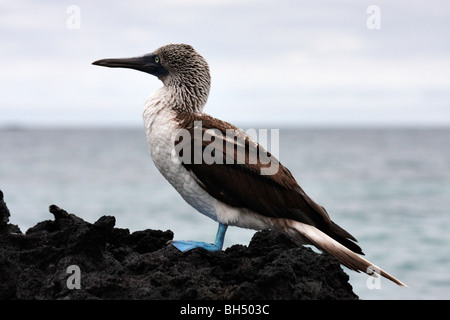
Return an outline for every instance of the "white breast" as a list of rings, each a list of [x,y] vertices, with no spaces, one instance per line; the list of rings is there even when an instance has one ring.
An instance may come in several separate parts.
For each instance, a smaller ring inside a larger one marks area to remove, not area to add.
[[[212,197],[197,184],[187,170],[180,164],[179,159],[175,154],[174,145],[174,137],[178,129],[178,125],[175,119],[175,112],[166,105],[164,88],[161,88],[148,99],[145,105],[143,116],[148,145],[150,153],[155,165],[161,173],[175,189],[179,192],[183,199],[200,212],[208,216],[214,220],[217,220],[217,210],[216,206],[218,201]]]

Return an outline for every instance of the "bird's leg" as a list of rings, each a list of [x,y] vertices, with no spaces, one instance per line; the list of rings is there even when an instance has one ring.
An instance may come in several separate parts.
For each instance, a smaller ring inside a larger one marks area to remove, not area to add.
[[[208,251],[218,251],[222,250],[225,235],[228,225],[226,225],[219,223],[219,225],[216,237],[215,243],[209,243],[197,241],[182,241],[184,240],[171,241],[167,242],[175,246],[179,251],[185,252],[191,250],[195,248],[202,248]]]

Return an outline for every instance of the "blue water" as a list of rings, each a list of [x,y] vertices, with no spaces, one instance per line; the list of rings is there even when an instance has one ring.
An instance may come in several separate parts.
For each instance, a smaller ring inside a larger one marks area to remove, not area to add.
[[[408,284],[409,288],[401,288],[383,279],[376,283],[366,276],[346,269],[355,292],[363,299],[450,299],[450,129],[310,129],[304,130],[280,129],[280,145],[279,158],[290,170],[304,190],[317,202],[325,207],[333,220],[355,236],[366,254],[366,258]],[[213,241],[217,227],[215,223],[189,207],[156,170],[149,156],[143,130],[140,129],[0,130],[0,189],[5,193],[5,200],[11,212],[11,221],[25,231],[40,221],[53,218],[47,207],[54,203],[92,223],[103,215],[114,215],[117,220],[116,226],[134,231],[148,228],[174,231],[176,239],[189,239]],[[247,244],[255,231],[229,228],[224,246],[230,246],[237,243]]]

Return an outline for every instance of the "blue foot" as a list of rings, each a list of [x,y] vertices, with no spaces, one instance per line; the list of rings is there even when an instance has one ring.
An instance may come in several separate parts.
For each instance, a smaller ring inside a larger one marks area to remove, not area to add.
[[[181,240],[171,241],[167,242],[175,246],[179,251],[185,252],[191,250],[195,248],[202,248],[208,251],[218,251],[222,250],[225,234],[228,226],[219,223],[218,231],[216,237],[215,243],[209,243],[197,241],[185,241]]]
[[[215,244],[197,241],[187,241],[179,240],[177,241],[169,241],[169,243],[181,251],[184,252],[191,250],[195,248],[202,248],[208,251],[219,251],[223,248]]]

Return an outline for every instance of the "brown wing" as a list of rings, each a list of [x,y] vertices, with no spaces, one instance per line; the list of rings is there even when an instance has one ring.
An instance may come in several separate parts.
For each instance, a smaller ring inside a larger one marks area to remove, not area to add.
[[[231,206],[242,208],[247,208],[259,214],[270,217],[290,219],[311,225],[316,227],[356,253],[362,253],[361,248],[354,243],[356,239],[343,229],[331,221],[325,209],[316,203],[303,191],[287,168],[282,165],[279,161],[242,131],[228,123],[219,120],[206,115],[196,117],[186,114],[178,119],[182,126],[189,134],[177,139],[175,143],[184,167],[193,174],[197,182],[213,197]],[[279,169],[269,175],[261,175],[261,169],[270,167]],[[226,130],[235,130],[235,135],[230,139],[230,132]],[[269,163],[263,160],[271,159]],[[189,151],[190,157],[185,153]]]

